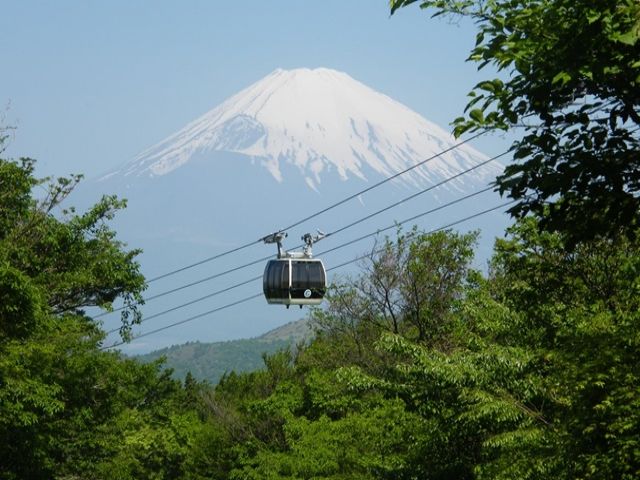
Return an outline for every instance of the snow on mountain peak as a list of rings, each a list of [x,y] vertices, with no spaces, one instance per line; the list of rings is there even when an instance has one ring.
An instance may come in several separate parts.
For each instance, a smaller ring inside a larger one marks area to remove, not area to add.
[[[278,69],[225,101],[165,140],[141,153],[119,172],[128,175],[164,175],[186,163],[194,154],[215,151],[235,152],[256,158],[279,182],[283,180],[282,167],[284,162],[298,167],[309,187],[316,189],[324,172],[334,168],[343,180],[353,176],[366,179],[366,166],[383,176],[389,176],[441,151],[456,143],[450,134],[405,106],[355,80],[345,73],[325,68],[310,69],[302,68],[291,70]],[[436,176],[450,176],[486,157],[464,144],[414,172],[407,180],[415,183]],[[495,166],[478,175],[494,176],[499,166]]]

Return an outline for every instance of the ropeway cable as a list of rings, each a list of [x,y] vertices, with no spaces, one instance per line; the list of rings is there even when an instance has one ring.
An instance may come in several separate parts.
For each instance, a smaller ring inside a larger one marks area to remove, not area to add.
[[[455,144],[450,147],[419,162],[368,187],[337,202],[326,207],[321,210],[295,222],[288,226],[282,229],[282,231],[288,230],[354,199],[363,194],[368,192],[437,158],[477,138],[487,132],[480,132],[462,141]],[[258,239],[191,264],[185,266],[148,279],[146,282],[148,284],[184,271],[236,252],[262,242],[264,237]]]
[[[192,321],[234,306],[244,303],[262,296],[263,294],[259,293],[222,306],[187,318],[182,320],[135,336],[131,340],[136,340]],[[516,202],[516,200],[512,200],[507,202],[471,215],[459,220],[429,231],[425,233],[434,233],[451,227],[507,206]],[[346,262],[330,268],[326,271],[331,271],[370,257],[371,253],[359,256]],[[107,347],[100,347],[100,350],[106,350],[120,346],[129,342],[121,341],[113,344]],[[385,249],[380,249],[372,253],[381,253]]]
[[[173,275],[187,270],[225,256],[239,251],[249,247],[255,244],[262,242],[262,239],[258,239],[258,240],[247,243],[235,248],[220,253],[191,264],[154,277],[153,277],[145,282],[148,284],[156,281]],[[111,313],[110,311],[105,313]]]
[[[402,204],[443,185],[485,165],[500,158],[510,152],[506,151],[488,159],[458,173],[420,191],[372,213],[338,229],[327,234],[326,237],[337,234],[382,213]],[[492,186],[471,195],[475,195],[493,189]],[[449,203],[450,205],[458,202],[454,201]]]
[[[133,340],[157,333],[159,332],[197,319],[240,304],[250,301],[263,295],[262,293],[261,293],[245,298],[202,313],[160,328],[135,336],[132,340]],[[120,346],[126,343],[124,340],[107,347],[100,347],[99,350],[106,350]]]
[[[363,194],[368,192],[394,179],[445,154],[458,148],[466,143],[475,139],[487,132],[480,132],[458,143],[411,166],[404,170],[382,180],[364,189],[357,193],[351,195],[342,200],[331,205],[294,223],[282,229],[281,231],[286,231],[307,221],[317,216],[358,197]]]
[[[93,317],[93,319],[98,319],[110,314],[123,310],[132,306],[142,305],[147,302],[179,291],[229,274],[253,265],[265,262],[273,257],[273,255],[268,255],[245,264],[235,267],[226,270],[174,288],[145,298],[142,302],[135,302],[128,306],[124,306],[116,308],[108,312],[101,313]]]
[[[440,210],[491,190],[494,187],[486,187],[486,188],[431,209],[383,228],[379,229],[318,253],[317,256],[322,256],[376,235]],[[139,324],[194,304],[253,282],[260,280],[263,276],[260,275],[216,291],[179,305],[148,316],[144,317]],[[251,262],[251,265],[272,258],[271,256]],[[120,330],[120,327],[105,332],[108,334],[114,333]],[[345,230],[343,226],[339,231]],[[236,270],[242,267],[238,267],[232,270]]]
[[[510,152],[506,151],[481,162],[439,182],[383,208],[325,235],[325,238],[337,234],[393,208],[439,187],[504,156]],[[272,258],[272,254],[242,265],[203,278],[159,293],[145,298],[140,302],[135,302],[131,305],[118,307],[108,312],[101,313],[93,317],[95,319],[101,318],[110,314],[141,304],[214,279],[256,264],[264,262]],[[304,245],[299,245],[292,248],[294,250]],[[281,230],[284,231],[290,229],[291,226]]]
[[[178,310],[216,296],[242,286],[262,279],[262,275],[260,275],[250,279],[240,282],[220,290],[218,290],[190,301],[145,317],[137,324],[141,324],[153,319]],[[120,327],[117,328],[114,328],[106,332],[107,335],[120,331]]]

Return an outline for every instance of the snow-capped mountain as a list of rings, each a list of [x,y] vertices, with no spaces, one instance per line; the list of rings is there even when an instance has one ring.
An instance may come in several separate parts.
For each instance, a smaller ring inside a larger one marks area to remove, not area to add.
[[[310,69],[285,70],[279,69],[235,95],[158,144],[144,151],[122,168],[105,176],[119,175],[152,177],[166,175],[179,168],[196,156],[214,152],[232,152],[248,156],[261,165],[280,183],[284,180],[284,165],[294,166],[310,188],[317,189],[326,173],[333,171],[343,180],[354,177],[366,180],[371,171],[380,176],[389,176],[450,147],[456,143],[450,134],[405,106],[355,80],[345,73],[324,68]],[[481,160],[485,157],[467,145],[463,145],[429,163],[428,167],[417,169],[401,180],[409,183],[418,184],[448,177]],[[497,164],[475,172],[483,178],[493,178],[499,169]]]

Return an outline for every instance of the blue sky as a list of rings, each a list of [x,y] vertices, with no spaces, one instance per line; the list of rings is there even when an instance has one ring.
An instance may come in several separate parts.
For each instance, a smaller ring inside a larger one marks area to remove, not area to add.
[[[11,1],[2,2],[0,54],[2,69],[0,76],[0,106],[5,107],[5,123],[18,127],[5,155],[38,158],[40,175],[61,175],[75,172],[93,177],[128,160],[235,93],[277,68],[324,67],[338,69],[403,103],[443,127],[462,112],[469,89],[483,77],[465,59],[474,42],[475,31],[472,24],[432,18],[414,5],[390,16],[386,0],[260,1],[229,2],[195,1]],[[489,154],[498,152],[506,142],[493,136],[475,145]]]

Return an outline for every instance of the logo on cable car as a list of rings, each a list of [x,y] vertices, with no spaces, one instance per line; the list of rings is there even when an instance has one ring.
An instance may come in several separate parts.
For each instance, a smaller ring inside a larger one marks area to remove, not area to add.
[[[310,289],[306,289],[304,292],[304,297],[306,298],[310,298],[312,294],[311,290]]]

